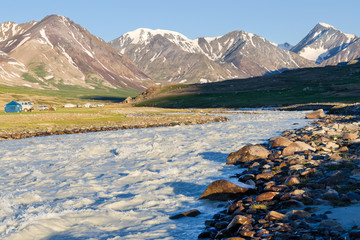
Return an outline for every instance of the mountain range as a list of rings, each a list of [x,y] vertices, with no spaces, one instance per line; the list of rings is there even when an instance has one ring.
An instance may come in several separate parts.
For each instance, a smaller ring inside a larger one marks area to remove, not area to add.
[[[0,84],[15,86],[24,86],[41,89],[58,89],[63,87],[76,86],[90,89],[101,88],[144,90],[153,84],[184,83],[202,83],[213,82],[236,78],[247,78],[281,72],[290,69],[335,65],[341,62],[347,62],[360,57],[359,37],[343,33],[330,25],[322,23],[317,24],[295,47],[288,43],[280,44],[273,43],[258,35],[241,31],[234,31],[221,36],[211,38],[201,37],[192,40],[177,32],[166,30],[154,30],[142,28],[126,33],[108,43],[90,33],[84,28],[64,16],[50,15],[38,22],[34,21],[21,24],[7,22],[0,24]]]
[[[235,78],[245,78],[262,75],[273,72],[280,72],[285,69],[291,69],[307,67],[313,67],[314,63],[292,52],[283,49],[261,37],[254,34],[241,31],[233,31],[223,36],[212,38],[206,38],[202,37],[192,40],[179,33],[171,31],[144,29],[142,28],[125,34],[118,38],[110,42],[110,45],[129,58],[141,69],[155,80],[161,83],[171,82],[184,83],[203,83]]]

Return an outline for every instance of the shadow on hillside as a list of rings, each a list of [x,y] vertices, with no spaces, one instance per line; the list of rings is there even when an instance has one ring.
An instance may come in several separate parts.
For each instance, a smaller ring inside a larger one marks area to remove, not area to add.
[[[119,103],[125,100],[127,98],[120,97],[116,97],[100,96],[87,96],[85,97],[81,97],[81,99],[93,100],[98,101],[106,101],[115,103]]]

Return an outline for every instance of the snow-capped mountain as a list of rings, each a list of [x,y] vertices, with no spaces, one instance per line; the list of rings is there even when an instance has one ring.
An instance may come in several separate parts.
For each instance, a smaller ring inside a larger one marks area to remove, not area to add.
[[[151,83],[151,79],[134,65],[130,60],[115,50],[109,45],[101,39],[91,34],[84,28],[65,17],[56,15],[46,16],[41,22],[33,22],[26,24],[19,25],[14,23],[5,23],[0,26],[0,49],[2,52],[3,73],[0,73],[0,82],[6,84],[23,85],[40,88],[55,88],[59,85],[76,85],[88,88],[95,88],[100,86],[104,86],[114,88],[129,88],[143,90],[147,88]],[[7,67],[4,65],[16,66],[16,69]]]
[[[222,36],[211,38],[204,38],[202,37],[192,40],[177,32],[165,30],[154,30],[141,28],[131,32],[126,33],[120,37],[110,42],[110,45],[128,57],[147,74],[159,82],[174,82],[199,83],[214,81],[218,81],[233,78],[244,78],[263,75],[270,72],[277,72],[285,69],[289,69],[312,66],[311,62],[291,52],[279,48],[270,42],[260,36],[242,31],[235,31]]]
[[[352,60],[352,59],[360,56],[360,50],[358,47],[352,46],[354,43],[358,42],[359,38],[352,34],[346,34],[336,29],[332,26],[328,24],[324,23],[318,23],[298,44],[290,50],[297,53],[301,56],[308,59],[316,62],[316,64],[329,65]]]

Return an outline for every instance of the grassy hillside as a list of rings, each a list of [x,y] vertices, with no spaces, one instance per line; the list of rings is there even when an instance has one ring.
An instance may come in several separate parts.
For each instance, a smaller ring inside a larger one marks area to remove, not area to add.
[[[238,79],[206,84],[164,86],[150,89],[138,97],[135,102],[135,106],[149,106],[178,108],[185,107],[247,107],[276,106],[303,103],[328,102],[360,102],[360,63],[343,66],[331,66],[319,68],[311,68],[287,71],[280,74],[244,79]]]
[[[65,85],[58,85],[59,90],[45,90],[35,89],[27,87],[21,87],[17,86],[15,87],[3,85],[0,85],[0,108],[3,110],[5,104],[13,100],[28,100],[32,101],[36,105],[40,104],[44,104],[54,106],[61,106],[65,103],[79,103],[79,104],[94,100],[97,101],[116,102],[120,102],[129,96],[135,96],[141,92],[135,90],[119,89],[106,88],[92,89],[83,88],[75,86]]]

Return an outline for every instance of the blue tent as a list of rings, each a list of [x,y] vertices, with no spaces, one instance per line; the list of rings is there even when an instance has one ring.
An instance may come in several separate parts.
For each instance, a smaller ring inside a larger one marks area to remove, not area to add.
[[[15,113],[22,112],[22,108],[21,104],[18,103],[14,101],[13,101],[9,102],[9,103],[5,105],[5,113]]]

